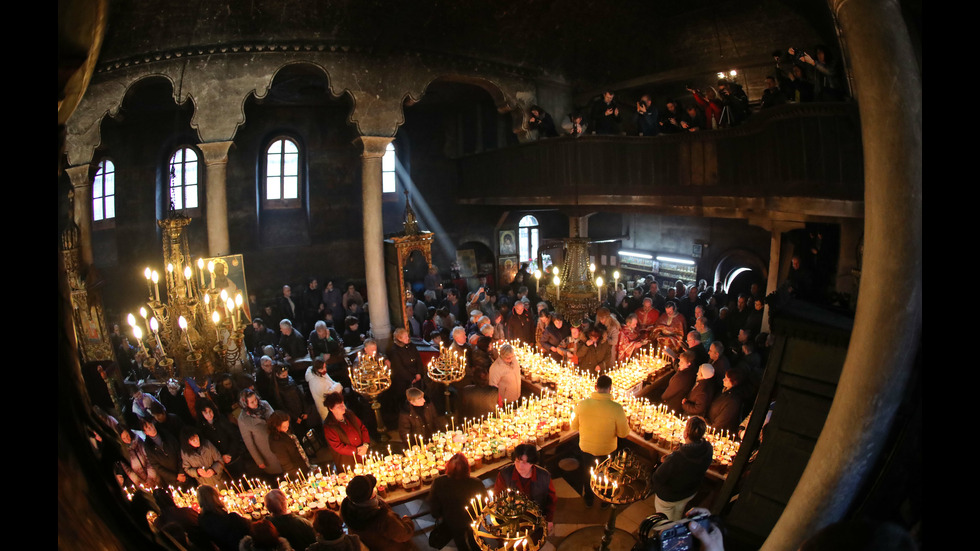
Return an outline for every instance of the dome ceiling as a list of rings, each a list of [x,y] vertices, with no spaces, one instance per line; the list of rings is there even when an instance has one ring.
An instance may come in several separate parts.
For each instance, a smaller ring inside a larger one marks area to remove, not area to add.
[[[767,22],[783,21],[778,34],[814,35],[813,26],[803,19],[828,18],[825,0],[628,0],[604,1],[504,0],[484,1],[436,0],[414,1],[370,0],[251,0],[203,2],[199,0],[118,0],[113,2],[100,62],[107,63],[132,56],[189,47],[242,43],[313,43],[355,47],[378,56],[401,51],[444,52],[490,59],[562,76],[576,88],[586,89],[606,83],[707,63],[718,63],[752,54],[768,55],[769,45],[759,43]]]

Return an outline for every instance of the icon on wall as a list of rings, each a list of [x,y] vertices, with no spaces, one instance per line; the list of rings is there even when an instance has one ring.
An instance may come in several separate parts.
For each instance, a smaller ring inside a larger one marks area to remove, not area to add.
[[[505,256],[516,255],[517,251],[515,233],[513,230],[507,230],[503,231],[500,231],[499,240],[499,246],[500,256]]]

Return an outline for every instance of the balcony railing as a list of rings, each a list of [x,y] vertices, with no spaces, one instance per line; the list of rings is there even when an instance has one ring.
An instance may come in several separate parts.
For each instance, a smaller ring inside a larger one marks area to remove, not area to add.
[[[861,136],[857,107],[854,103],[784,105],[754,114],[748,122],[738,128],[651,137],[603,136],[562,137],[542,140],[460,158],[459,202],[471,204],[557,205],[656,204],[692,205],[728,199],[739,202],[779,197],[800,197],[861,202],[864,193]]]

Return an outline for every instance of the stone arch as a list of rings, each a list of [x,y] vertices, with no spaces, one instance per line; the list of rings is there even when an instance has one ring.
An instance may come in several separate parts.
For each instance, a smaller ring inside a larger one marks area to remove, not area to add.
[[[535,93],[531,90],[509,89],[515,85],[508,86],[497,81],[483,77],[472,76],[461,73],[452,72],[438,75],[428,80],[419,95],[406,94],[404,101],[406,106],[413,105],[421,100],[432,83],[447,82],[472,85],[487,92],[500,114],[511,114],[511,129],[522,143],[528,139],[527,119],[530,106],[536,101]]]
[[[741,268],[748,268],[761,274],[761,280],[764,284],[768,276],[768,264],[757,254],[747,249],[739,248],[734,248],[722,253],[716,263],[712,272],[713,276],[713,281],[709,283],[712,287],[717,281],[724,281],[726,293],[729,282],[728,278],[737,270]]]

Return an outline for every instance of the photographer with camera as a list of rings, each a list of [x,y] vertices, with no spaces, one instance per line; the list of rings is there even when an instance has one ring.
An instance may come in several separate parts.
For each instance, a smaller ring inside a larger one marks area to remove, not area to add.
[[[662,133],[669,134],[679,133],[684,131],[680,124],[683,116],[679,109],[676,101],[669,98],[666,102],[666,108],[663,113],[659,122],[660,130]]]
[[[723,108],[722,117],[727,126],[737,126],[746,120],[750,114],[749,109],[749,100],[741,85],[726,79],[720,79],[717,83],[720,98]]]
[[[538,138],[558,137],[558,133],[551,115],[547,113],[544,109],[536,105],[532,105],[530,109],[530,115],[528,123],[529,129],[538,131]]]
[[[654,136],[658,135],[660,131],[657,108],[653,106],[651,97],[645,93],[636,104],[636,110],[637,116],[636,123],[639,136]]]
[[[706,128],[717,129],[723,127],[722,111],[723,107],[722,102],[718,99],[716,90],[712,87],[708,87],[703,93],[701,91],[690,86],[686,86],[687,90],[691,93],[698,105],[704,113],[707,123]]]
[[[698,549],[702,551],[724,551],[724,529],[719,518],[712,516],[708,508],[696,507],[688,511],[684,517],[677,521],[670,521],[659,513],[652,515],[643,521],[638,529],[639,541],[634,547],[632,551],[655,551],[679,549]],[[701,545],[696,547],[695,540]]]
[[[619,107],[614,99],[614,93],[611,91],[605,91],[601,98],[596,98],[591,111],[589,126],[591,133],[602,135],[617,135],[621,133],[620,128],[621,119]]]
[[[836,61],[825,46],[819,45],[815,48],[816,59],[802,49],[790,48],[786,51],[799,62],[811,65],[815,71],[814,97],[818,101],[842,101],[845,97]]]

